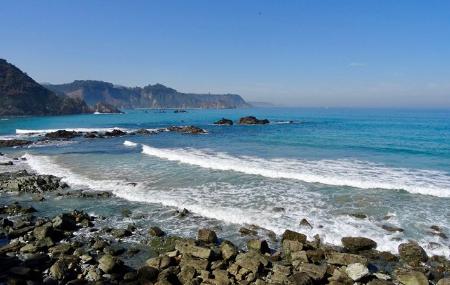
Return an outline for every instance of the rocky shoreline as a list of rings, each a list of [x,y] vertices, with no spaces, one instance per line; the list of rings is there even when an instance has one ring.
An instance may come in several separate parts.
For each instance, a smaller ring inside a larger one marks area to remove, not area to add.
[[[41,216],[32,205],[24,205],[14,202],[0,206],[0,284],[191,284],[335,284],[363,284],[376,285],[401,284],[405,285],[450,284],[450,261],[441,256],[428,256],[418,244],[413,241],[399,245],[398,254],[376,251],[377,245],[373,240],[362,237],[346,237],[342,239],[342,246],[333,246],[322,243],[319,236],[309,241],[304,234],[288,230],[280,237],[274,236],[279,242],[279,248],[270,248],[267,242],[249,235],[246,248],[239,248],[229,241],[220,239],[212,229],[199,229],[196,239],[168,235],[159,227],[148,227],[145,241],[138,244],[123,243],[123,239],[138,234],[134,225],[130,224],[125,228],[99,227],[97,221],[102,217],[94,217],[80,210],[64,211],[50,218]],[[23,171],[0,173],[0,194],[31,195],[34,204],[51,198],[51,194],[62,195],[77,195],[81,198],[99,199],[111,196],[110,192],[71,192],[69,186],[56,176],[35,174]],[[140,262],[127,262],[140,254],[146,258]],[[186,215],[189,211],[183,210],[178,215]],[[80,233],[89,231],[90,235]]]

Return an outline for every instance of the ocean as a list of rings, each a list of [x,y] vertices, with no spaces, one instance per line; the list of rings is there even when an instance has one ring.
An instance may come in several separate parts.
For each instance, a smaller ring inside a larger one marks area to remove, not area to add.
[[[125,114],[78,115],[73,116],[6,118],[0,120],[0,138],[30,138],[58,129],[89,131],[118,128],[128,130],[165,128],[174,125],[195,125],[207,130],[208,134],[194,135],[166,132],[153,135],[139,135],[100,139],[76,138],[72,140],[37,144],[22,148],[0,150],[10,156],[24,156],[23,166],[39,173],[60,176],[73,188],[112,192],[114,197],[107,200],[70,200],[45,201],[38,205],[39,210],[51,215],[57,208],[85,210],[92,214],[104,216],[107,224],[119,226],[124,223],[135,222],[143,231],[151,225],[157,225],[170,234],[194,237],[198,227],[213,227],[220,236],[240,244],[245,244],[238,228],[244,227],[257,229],[259,237],[270,239],[274,232],[279,235],[287,228],[304,233],[311,239],[318,234],[324,242],[339,245],[343,236],[365,236],[377,241],[379,250],[396,252],[399,244],[408,240],[416,240],[431,254],[450,256],[450,241],[444,237],[450,235],[450,110],[339,109],[267,108],[225,110],[190,110],[186,113],[163,112],[147,109],[125,110]],[[269,119],[271,124],[246,126],[217,126],[212,123],[223,117],[235,120],[248,115]],[[174,212],[185,208],[192,213],[181,220]],[[124,220],[120,212],[126,208],[136,214]],[[436,235],[430,227],[434,225],[439,226],[445,235]],[[299,224],[305,218],[312,227]],[[12,197],[0,197],[4,201]],[[403,230],[392,231],[395,227]]]

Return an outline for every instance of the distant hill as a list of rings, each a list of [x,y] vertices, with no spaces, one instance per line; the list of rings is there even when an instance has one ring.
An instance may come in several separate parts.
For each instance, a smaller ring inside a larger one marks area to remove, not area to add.
[[[142,87],[126,87],[114,85],[108,82],[87,80],[77,80],[71,83],[55,85],[50,84],[46,84],[45,87],[61,95],[65,95],[70,97],[84,100],[86,103],[92,106],[99,102],[103,102],[118,108],[238,108],[249,107],[251,105],[244,101],[241,96],[233,94],[223,94],[219,95],[213,94],[204,94],[182,93],[161,84],[149,85]]]
[[[0,59],[0,116],[35,115],[57,115],[87,113],[91,111],[86,103],[79,99],[70,98],[65,96],[58,96],[53,92],[45,88],[36,82],[30,77],[15,66],[9,63],[5,59]]]

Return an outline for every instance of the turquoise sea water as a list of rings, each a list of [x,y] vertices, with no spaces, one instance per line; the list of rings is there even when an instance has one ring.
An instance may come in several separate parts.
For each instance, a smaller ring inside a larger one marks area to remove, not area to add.
[[[188,135],[164,132],[156,135],[98,139],[78,138],[72,141],[37,145],[21,149],[2,149],[1,152],[27,156],[26,166],[40,172],[62,176],[74,187],[113,191],[117,198],[97,207],[80,202],[78,208],[85,207],[94,213],[105,214],[116,205],[134,207],[143,212],[152,213],[146,222],[160,224],[171,233],[192,235],[199,226],[215,226],[221,236],[236,240],[240,239],[236,229],[243,225],[256,225],[262,227],[259,233],[263,237],[269,230],[279,234],[286,228],[302,231],[312,237],[317,233],[327,242],[338,244],[342,236],[357,235],[371,237],[377,241],[380,249],[394,251],[401,242],[410,239],[418,240],[430,253],[450,255],[450,241],[431,232],[430,225],[438,225],[446,235],[450,235],[450,110],[307,109],[274,108],[270,109],[207,110],[191,110],[187,113],[160,112],[152,110],[128,110],[123,115],[91,115],[48,117],[10,118],[0,120],[0,136],[6,138],[35,136],[53,129],[91,129],[120,128],[129,130],[162,128],[174,125],[196,125],[209,131],[204,135]],[[259,126],[214,126],[213,122],[223,117],[235,120],[244,115],[253,115],[271,120],[271,124]],[[182,208],[190,210],[194,215],[182,221],[173,217],[171,211]],[[382,229],[383,225],[401,227],[405,232],[389,232]],[[312,224],[313,229],[300,227],[299,222],[304,217]],[[367,215],[367,219],[358,219],[348,214],[363,213]],[[128,182],[137,182],[135,187]]]

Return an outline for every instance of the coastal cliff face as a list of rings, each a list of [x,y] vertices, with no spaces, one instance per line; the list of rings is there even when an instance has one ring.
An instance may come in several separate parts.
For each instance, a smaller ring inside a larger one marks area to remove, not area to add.
[[[64,96],[58,96],[53,92],[45,88],[36,82],[30,77],[19,69],[5,60],[0,58],[0,116],[40,115],[60,115],[86,113],[90,112],[89,108],[84,101]]]
[[[118,108],[243,108],[251,106],[240,96],[233,94],[202,94],[182,93],[161,84],[149,85],[142,87],[128,88],[130,87],[117,86],[107,82],[99,81],[84,81],[78,80],[67,84],[53,85],[49,84],[45,86],[49,89],[61,95],[66,95],[72,98],[77,98],[85,101],[90,105],[94,105],[99,102],[104,102],[112,105]]]

